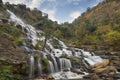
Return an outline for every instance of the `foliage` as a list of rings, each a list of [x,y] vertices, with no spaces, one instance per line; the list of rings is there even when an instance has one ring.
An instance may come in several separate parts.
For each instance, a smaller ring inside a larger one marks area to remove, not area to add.
[[[2,4],[4,3],[0,3],[0,18],[5,19],[9,16],[8,15],[6,12],[6,7]]]
[[[49,63],[47,58],[42,58],[42,66],[43,64],[42,68],[43,72],[48,72],[48,69]]]
[[[48,66],[49,63],[47,58],[43,58],[42,61],[42,62],[45,67],[49,67]]]
[[[19,46],[22,46],[24,42],[24,40],[19,38],[15,39],[14,43]]]
[[[111,31],[109,32],[105,35],[105,36],[104,40],[106,44],[112,47],[113,49],[118,48],[120,47],[120,32],[116,31]]]
[[[19,46],[23,45],[24,41],[22,38],[23,34],[23,32],[15,26],[12,26],[8,24],[3,23],[5,24],[1,23],[0,24],[0,36],[1,36],[10,40],[14,46],[15,48],[15,46]]]
[[[8,25],[9,24],[0,24],[0,32],[2,33],[6,33],[14,37],[17,37],[21,34],[19,29],[17,27]]]
[[[3,65],[5,66],[0,66],[0,80],[14,80],[14,77],[10,69],[11,69],[11,66]]]
[[[34,47],[34,49],[38,50],[42,50],[43,45],[42,41],[38,41],[38,42]]]
[[[85,35],[85,36],[82,41],[81,43],[86,45],[97,44],[98,42],[97,43],[98,39],[97,41],[97,36],[91,35]]]

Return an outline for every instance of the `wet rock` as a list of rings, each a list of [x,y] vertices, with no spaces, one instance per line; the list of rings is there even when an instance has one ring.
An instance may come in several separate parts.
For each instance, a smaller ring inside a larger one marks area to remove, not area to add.
[[[93,77],[92,75],[91,80],[97,80],[101,78],[96,74],[93,74]]]
[[[104,66],[105,67],[109,64],[109,60],[108,59],[104,59],[103,62],[96,63],[92,68],[93,72],[94,71],[100,70],[101,72],[100,68],[103,68],[104,70]]]
[[[118,74],[117,74],[112,78],[115,80],[119,79],[118,80],[120,79],[120,73]]]
[[[1,19],[3,23],[8,23],[8,19],[5,19],[3,18]]]
[[[90,74],[82,77],[85,79],[89,79],[95,74],[92,73]]]
[[[82,71],[79,69],[71,69],[72,72],[79,74],[84,74],[83,71]]]
[[[47,80],[53,80],[55,78],[51,75],[48,75],[47,78]]]

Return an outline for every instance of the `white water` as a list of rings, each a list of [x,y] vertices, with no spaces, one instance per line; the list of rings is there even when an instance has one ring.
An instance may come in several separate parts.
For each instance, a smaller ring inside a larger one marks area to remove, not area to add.
[[[85,56],[84,59],[85,60],[90,64],[88,65],[92,65],[90,66],[94,65],[99,62],[102,62],[103,60],[101,57],[93,55],[90,54],[90,52],[82,51],[84,56]]]
[[[29,58],[29,63],[30,61],[29,65],[30,63],[30,67],[29,70],[30,68],[29,73],[29,79],[32,80],[33,80],[34,76],[34,54],[32,53],[33,54],[28,54]]]
[[[50,73],[54,73],[55,71],[53,63],[50,61],[49,62],[49,69]]]
[[[59,70],[63,71],[64,70],[68,70],[66,69],[70,70],[71,66],[72,68],[71,61],[68,59],[64,58],[60,58],[60,67],[61,69]]]
[[[32,41],[32,45],[36,46],[35,45],[37,44],[37,40],[41,39],[37,36],[37,34],[35,28],[32,26],[24,23],[23,21],[10,11],[8,9],[7,11],[10,15],[10,21],[16,22],[15,23],[15,25],[21,25],[21,26],[23,30],[26,29],[28,33],[25,35],[27,35],[27,39],[31,40]]]
[[[66,79],[79,79],[84,78],[82,77],[86,75],[79,75],[70,71],[66,71],[68,72],[59,72],[52,75],[55,79],[55,80]]]
[[[54,56],[51,56],[54,64],[55,72],[56,72],[60,71],[58,69],[58,65],[56,60]]]
[[[39,57],[38,62],[38,70],[40,76],[42,74],[42,70],[41,59]]]
[[[58,39],[54,37],[54,39],[56,39],[63,48],[69,48],[63,43],[65,42],[63,42]]]

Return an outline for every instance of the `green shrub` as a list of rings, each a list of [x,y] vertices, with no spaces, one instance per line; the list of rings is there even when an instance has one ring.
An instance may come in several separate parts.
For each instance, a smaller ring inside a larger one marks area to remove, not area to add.
[[[15,39],[14,44],[18,46],[22,46],[24,42],[24,40],[19,38],[17,39]]]
[[[0,33],[1,31],[10,35],[14,37],[18,37],[21,33],[19,29],[17,27],[8,25],[9,24],[0,24]]]
[[[11,71],[11,66],[3,65],[5,66],[0,66],[0,80],[14,80],[14,77]]]
[[[120,32],[116,31],[111,31],[107,33],[104,38],[104,42],[110,47],[114,49],[119,49],[120,45]]]

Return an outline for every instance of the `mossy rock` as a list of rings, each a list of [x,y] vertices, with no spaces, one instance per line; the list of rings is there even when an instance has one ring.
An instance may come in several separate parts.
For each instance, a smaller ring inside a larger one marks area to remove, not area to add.
[[[28,76],[28,66],[27,62],[15,63],[10,59],[5,59],[7,60],[0,60],[0,80],[23,80],[24,77]]]

